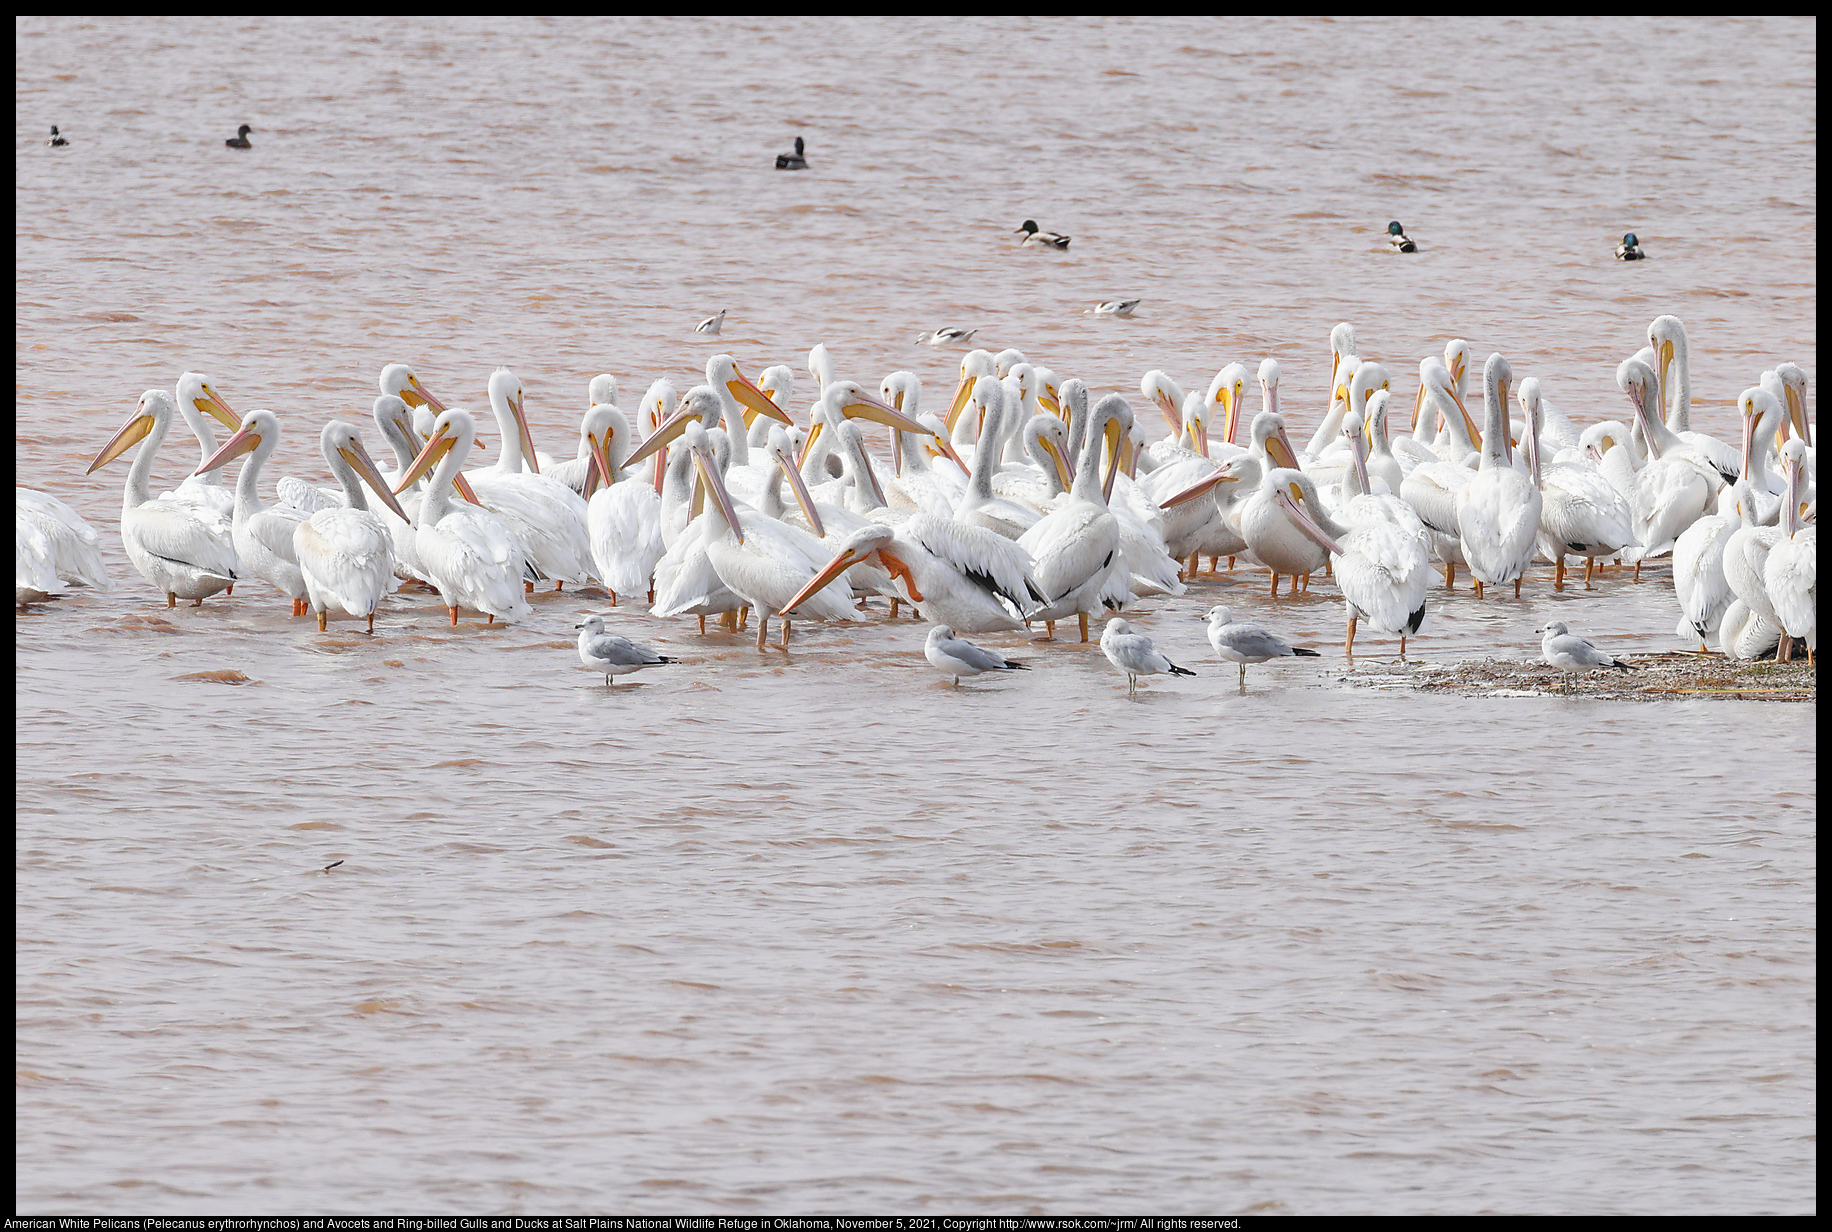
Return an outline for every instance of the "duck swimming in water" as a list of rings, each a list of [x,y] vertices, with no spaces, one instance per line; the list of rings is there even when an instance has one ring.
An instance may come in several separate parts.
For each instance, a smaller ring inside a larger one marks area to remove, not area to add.
[[[1631,232],[1624,235],[1622,240],[1615,251],[1615,257],[1620,260],[1638,260],[1645,259],[1646,253],[1640,248],[1637,236]]]
[[[1036,245],[1053,247],[1066,250],[1070,243],[1071,236],[1053,232],[1039,230],[1038,225],[1034,220],[1026,220],[1021,227],[1013,233],[1025,235],[1020,246]]]
[[[247,136],[252,131],[251,126],[242,123],[238,130],[238,135],[234,138],[225,140],[225,145],[230,148],[245,149],[253,148]]]
[[[778,170],[798,170],[809,169],[804,156],[804,142],[802,137],[798,136],[795,140],[795,148],[792,154],[786,153],[777,155],[775,165]]]
[[[1402,225],[1397,221],[1391,221],[1387,229],[1390,245],[1394,251],[1405,253],[1412,253],[1417,251],[1416,243],[1404,234]]]
[[[69,144],[67,140],[59,134],[59,129],[54,124],[51,128],[51,135],[46,145],[52,147],[63,147]]]

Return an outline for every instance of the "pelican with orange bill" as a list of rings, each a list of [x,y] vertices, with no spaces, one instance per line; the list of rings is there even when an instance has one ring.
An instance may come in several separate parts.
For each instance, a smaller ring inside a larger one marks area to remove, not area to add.
[[[397,482],[397,494],[430,470],[433,477],[419,507],[415,543],[421,567],[439,591],[455,627],[461,606],[484,612],[491,623],[499,616],[507,621],[526,617],[531,611],[522,591],[528,568],[523,547],[507,524],[484,508],[453,508],[449,490],[455,483],[468,499],[475,500],[461,472],[476,437],[475,419],[468,410],[455,406],[437,417],[427,443]]]
[[[353,426],[334,419],[321,432],[321,452],[342,486],[347,507],[322,509],[294,529],[294,551],[306,586],[308,608],[317,615],[319,630],[325,632],[330,608],[366,619],[368,633],[373,633],[375,612],[383,596],[398,588],[391,535],[379,517],[369,511],[362,485],[366,484],[403,522],[407,518]]]
[[[790,612],[817,619],[853,621],[861,618],[853,606],[850,585],[808,587],[809,579],[820,573],[822,562],[807,551],[799,532],[732,499],[712,455],[701,416],[712,413],[706,407],[687,420],[680,432],[712,499],[687,533],[700,535],[708,561],[724,586],[747,602],[757,614],[757,648],[764,651],[771,612],[782,616],[781,647],[786,650],[792,631]],[[688,399],[703,404],[712,391],[695,388]]]
[[[90,474],[113,461],[135,444],[144,442],[130,469],[124,488],[120,529],[124,549],[137,570],[167,598],[167,607],[175,607],[177,597],[200,601],[233,585],[239,569],[229,521],[209,507],[153,499],[148,482],[154,459],[169,430],[175,404],[172,395],[161,389],[149,389],[141,395],[135,412],[98,454],[86,472]]]
[[[309,511],[284,503],[269,506],[257,492],[260,470],[278,447],[280,436],[278,417],[268,410],[255,409],[245,415],[238,431],[197,468],[198,475],[215,470],[237,456],[251,454],[237,478],[233,525],[234,545],[243,569],[265,579],[290,598],[294,617],[307,614],[307,592],[294,547],[294,530],[311,516]]]

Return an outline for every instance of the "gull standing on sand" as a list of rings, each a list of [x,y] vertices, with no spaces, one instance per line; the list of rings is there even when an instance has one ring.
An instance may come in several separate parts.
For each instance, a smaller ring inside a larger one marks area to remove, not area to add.
[[[1027,665],[958,637],[948,625],[936,625],[929,632],[925,645],[925,657],[937,670],[953,676],[953,683],[957,688],[961,676],[976,676],[987,671],[1028,670]]]
[[[1263,663],[1273,658],[1295,656],[1320,657],[1319,652],[1306,648],[1296,647],[1256,624],[1234,621],[1229,608],[1218,604],[1206,613],[1209,641],[1219,657],[1239,664],[1240,682],[1244,688],[1245,666],[1249,663]]]
[[[1155,649],[1149,638],[1131,631],[1129,623],[1123,619],[1115,618],[1110,621],[1100,640],[1101,649],[1110,662],[1129,676],[1129,697],[1136,691],[1137,676],[1164,673],[1176,675],[1195,676],[1193,671],[1176,665]]]
[[[592,616],[576,627],[582,630],[578,640],[578,655],[584,665],[604,674],[607,686],[614,686],[613,676],[635,672],[648,667],[678,663],[677,659],[659,655],[649,646],[605,631],[602,617]]]
[[[1629,665],[1600,650],[1586,639],[1570,633],[1564,622],[1552,622],[1543,629],[1542,656],[1547,664],[1567,673],[1586,672],[1606,667],[1624,671],[1631,670]]]

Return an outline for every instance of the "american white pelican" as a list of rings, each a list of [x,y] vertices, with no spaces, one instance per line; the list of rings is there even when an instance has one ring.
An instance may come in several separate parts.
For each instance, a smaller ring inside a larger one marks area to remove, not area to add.
[[[1219,461],[1225,462],[1245,450],[1235,441],[1244,405],[1249,374],[1244,364],[1231,362],[1219,369],[1206,391],[1202,421],[1204,432],[1199,449]],[[1219,441],[1211,441],[1206,427],[1217,418],[1218,407],[1222,435]],[[1262,369],[1270,362],[1272,380],[1275,388],[1278,375],[1276,362],[1264,361]],[[1262,392],[1267,387],[1262,382]]]
[[[781,170],[800,170],[809,169],[805,157],[804,139],[800,136],[796,136],[794,153],[784,153],[776,155],[775,168]]]
[[[1340,415],[1347,409],[1339,395],[1340,389],[1346,382],[1344,367],[1348,366],[1350,374],[1359,361],[1357,346],[1352,325],[1347,322],[1340,322],[1330,330],[1331,362],[1329,384],[1329,402],[1322,422],[1304,451],[1309,457],[1318,457],[1336,439],[1340,429]]]
[[[16,607],[23,612],[28,604],[42,602],[62,594],[63,587],[53,568],[53,549],[46,534],[23,515],[16,515]]]
[[[1639,245],[1638,237],[1633,233],[1625,233],[1615,252],[1615,257],[1619,260],[1631,261],[1645,259],[1647,254]]]
[[[1404,253],[1412,253],[1417,251],[1415,242],[1405,235],[1401,223],[1397,221],[1391,221],[1388,226],[1387,231],[1389,246],[1394,251]]]
[[[1240,528],[1249,550],[1272,574],[1272,598],[1277,596],[1278,578],[1281,574],[1293,576],[1293,594],[1297,589],[1297,577],[1320,570],[1332,547],[1328,541],[1338,541],[1348,531],[1325,513],[1315,482],[1301,471],[1280,467],[1264,471],[1258,491],[1249,498],[1241,513]]]
[[[1421,631],[1426,615],[1426,597],[1431,578],[1428,533],[1413,511],[1398,496],[1373,492],[1366,464],[1366,439],[1360,414],[1352,410],[1344,419],[1344,434],[1351,446],[1351,465],[1344,483],[1344,499],[1337,515],[1346,528],[1336,547],[1335,579],[1347,606],[1345,656],[1350,657],[1358,623],[1364,617],[1378,630],[1399,635],[1402,659],[1407,638]]]
[[[1117,468],[1119,435],[1131,422],[1131,412],[1122,396],[1109,393],[1093,409],[1083,454],[1076,468],[1068,499],[1040,519],[1016,541],[1035,561],[1030,575],[1046,599],[1029,617],[1052,622],[1077,615],[1082,642],[1086,643],[1088,614],[1100,612],[1106,593],[1116,587],[1121,602],[1130,597],[1117,520],[1108,507],[1099,466],[1103,442],[1113,445],[1109,474]]]
[[[1225,468],[1236,482],[1230,487],[1217,489],[1217,502],[1232,532],[1241,541],[1237,552],[1247,550],[1241,527],[1246,505],[1259,490],[1265,473],[1276,466],[1300,470],[1299,460],[1287,434],[1283,416],[1274,410],[1264,410],[1255,416],[1250,426],[1250,443],[1245,456],[1230,461]]]
[[[1019,246],[1040,246],[1066,250],[1070,243],[1071,237],[1065,234],[1040,230],[1035,220],[1027,220],[1013,233],[1024,235]]]
[[[1391,389],[1384,388],[1372,391],[1368,400],[1365,421],[1368,449],[1366,468],[1371,478],[1385,483],[1388,492],[1398,499],[1405,475],[1405,468],[1393,451],[1389,427],[1389,416],[1392,398]]]
[[[845,503],[816,502],[799,474],[788,434],[779,426],[774,426],[763,448],[771,464],[756,507],[762,515],[782,521],[813,560],[826,561],[853,532],[878,524],[873,520],[889,513],[882,488],[866,457],[858,424],[842,418],[837,429]],[[847,570],[848,584],[855,596],[880,595],[891,601],[893,617],[905,594],[892,576],[876,563],[863,562]],[[797,512],[790,512],[781,496],[781,483],[787,478],[795,497]]]
[[[1768,524],[1778,519],[1786,483],[1768,466],[1769,457],[1777,448],[1778,434],[1786,432],[1788,424],[1782,401],[1785,389],[1777,374],[1770,369],[1764,373],[1760,387],[1747,390],[1739,397],[1738,408],[1742,420],[1740,481],[1746,483],[1754,498],[1757,523]],[[1733,496],[1727,486],[1718,493],[1716,505],[1717,512],[1726,512]]]
[[[988,671],[1028,670],[1027,665],[958,637],[948,625],[936,625],[930,630],[925,642],[925,656],[929,663],[944,674],[953,676],[953,686],[958,687],[961,676],[976,676]]]
[[[1802,439],[1807,449],[1805,462],[1807,478],[1812,478],[1814,470],[1814,446],[1812,429],[1806,414],[1805,395],[1808,378],[1799,365],[1791,362],[1785,362],[1776,366],[1775,371],[1784,388],[1783,401],[1793,433]]]
[[[644,668],[679,663],[678,659],[657,654],[650,646],[605,631],[602,617],[593,615],[574,627],[582,630],[577,645],[578,656],[585,666],[605,675],[606,685],[614,687],[614,676],[638,672]]]
[[[1631,511],[1631,528],[1634,512],[1638,506],[1638,473],[1643,461],[1636,452],[1635,435],[1628,426],[1619,421],[1605,420],[1587,427],[1580,435],[1579,460],[1594,465],[1597,471],[1623,499]],[[1617,558],[1623,559],[1634,550],[1632,546]]]
[[[1177,382],[1161,369],[1151,369],[1141,377],[1140,388],[1142,395],[1160,410],[1169,428],[1169,435],[1151,447],[1150,461],[1155,465],[1163,460],[1159,454],[1160,448],[1188,448],[1183,439],[1187,426],[1187,420],[1183,409],[1187,396]]]
[[[644,594],[649,590],[656,566],[667,549],[662,536],[662,500],[652,484],[622,477],[622,458],[628,453],[630,430],[627,420],[615,406],[597,403],[587,413],[581,429],[589,449],[592,469],[587,481],[587,529],[595,574],[610,593],[611,605],[616,606],[618,594]]]
[[[1565,623],[1554,621],[1543,628],[1542,658],[1549,665],[1565,673],[1588,672],[1603,668],[1612,668],[1624,672],[1631,670],[1630,665],[1599,649],[1586,639],[1570,633]]]
[[[884,485],[888,506],[898,509],[921,510],[951,517],[955,497],[962,485],[950,485],[933,467],[932,460],[942,446],[953,452],[943,425],[935,436],[936,448],[925,448],[923,434],[896,431],[893,435],[894,476]],[[889,373],[880,383],[879,396],[883,402],[919,423],[924,423],[920,407],[921,385],[915,374],[905,370]],[[963,466],[957,473],[964,484],[965,470]],[[924,424],[932,433],[935,426]]]
[[[1688,344],[1684,327],[1677,317],[1663,314],[1650,323],[1647,333],[1649,344],[1656,350],[1656,366],[1662,411],[1666,425],[1684,444],[1713,465],[1726,483],[1733,482],[1740,468],[1739,450],[1714,437],[1692,431],[1690,425],[1691,387]]]
[[[58,583],[84,585],[104,591],[112,590],[112,583],[95,529],[67,504],[48,494],[16,485],[16,522],[26,523],[36,532],[35,549],[40,562],[34,572]]]
[[[1138,306],[1142,303],[1142,299],[1131,299],[1129,300],[1114,300],[1104,301],[1088,310],[1091,314],[1126,318],[1133,315]]]
[[[1783,634],[1779,626],[1763,615],[1750,609],[1739,599],[1733,599],[1723,616],[1718,633],[1719,651],[1732,660],[1755,661],[1778,653],[1778,643]]]
[[[1467,395],[1466,383],[1470,366],[1471,354],[1470,344],[1460,338],[1452,338],[1446,342],[1443,352],[1442,362],[1452,378],[1451,387],[1460,403],[1465,402]]]
[[[1006,410],[1000,425],[1001,447],[998,460],[1002,466],[1025,466],[1023,436],[1026,425],[1035,417],[1044,413],[1038,394],[1039,385],[1036,367],[1027,363],[1013,364],[1002,381],[1006,391]]]
[[[1125,584],[1134,595],[1183,595],[1187,589],[1181,578],[1181,564],[1169,554],[1153,519],[1164,514],[1138,486],[1128,480],[1121,485],[1116,471],[1116,484],[1106,502],[1118,525],[1120,554],[1125,570]],[[1061,455],[1066,464],[1077,455],[1071,449],[1078,435],[1085,451],[1089,416],[1089,395],[1085,382],[1071,378],[1061,386],[1060,399],[1072,426]],[[1067,499],[1066,492],[1051,503],[1058,504]],[[1073,465],[1068,466],[1072,482]]]
[[[1729,608],[1720,627],[1720,639],[1726,654],[1739,658],[1759,658],[1784,636],[1779,618],[1767,589],[1766,570],[1769,555],[1783,537],[1780,527],[1751,525],[1746,511],[1745,521],[1731,533],[1724,547],[1723,566],[1726,581],[1736,598],[1733,608],[1739,605],[1755,619],[1748,627],[1737,629]]]
[[[1239,683],[1244,690],[1245,666],[1250,663],[1262,663],[1278,657],[1320,657],[1318,651],[1293,645],[1256,624],[1235,621],[1229,608],[1222,605],[1215,605],[1202,618],[1208,622],[1207,637],[1219,658],[1239,664]]]
[[[783,622],[780,646],[787,650],[793,612],[815,619],[851,621],[861,619],[851,603],[850,586],[803,590],[810,579],[821,572],[822,562],[810,554],[789,528],[733,501],[714,463],[705,432],[698,419],[688,420],[681,433],[713,498],[698,521],[708,558],[724,585],[752,606],[758,628],[757,649],[765,650],[770,614],[777,613]]]
[[[766,417],[787,426],[791,424],[790,416],[761,389],[741,373],[734,358],[728,354],[718,354],[709,358],[705,368],[706,384],[718,398],[725,429],[730,442],[731,454],[724,476],[729,488],[739,500],[753,500],[761,483],[768,464],[751,458],[749,427],[759,417]],[[707,424],[709,432],[716,425]]]
[[[850,380],[830,381],[820,400],[812,410],[809,433],[802,447],[801,474],[820,499],[840,504],[845,498],[845,481],[827,481],[824,475],[843,471],[844,463],[838,454],[837,425],[845,421],[863,419],[883,424],[896,433],[903,432],[927,435],[929,429],[909,416],[866,392],[858,383]],[[870,462],[862,453],[857,461],[869,471]]]
[[[414,431],[412,410],[397,395],[379,395],[373,403],[372,417],[382,437],[395,456],[395,467],[382,473],[392,492],[408,469],[423,443]],[[399,499],[398,506],[405,516],[400,518],[387,504],[372,511],[390,533],[397,577],[404,581],[415,580],[428,585],[432,583],[419,566],[417,550],[417,513],[422,492],[427,480],[423,478]]]
[[[865,527],[847,537],[834,558],[809,585],[821,584],[874,557],[892,576],[901,580],[909,601],[924,619],[970,633],[1023,629],[1024,616],[1044,599],[1029,575],[1032,560],[1016,543],[993,532],[920,512],[896,524]]]
[[[279,445],[280,433],[278,417],[263,408],[247,412],[240,427],[199,470],[214,470],[239,455],[250,454],[237,479],[233,534],[237,557],[243,570],[267,580],[291,600],[293,617],[306,614],[306,588],[294,547],[294,531],[312,512],[280,501],[270,506],[258,493],[260,471]]]
[[[500,518],[520,543],[538,577],[554,581],[556,591],[568,582],[582,584],[594,576],[585,500],[578,493],[552,477],[524,469],[525,463],[538,465],[525,416],[523,385],[508,368],[497,368],[488,381],[489,398],[502,436],[501,452],[495,465],[465,474],[482,506]]]
[[[1636,421],[1650,454],[1647,463],[1637,473],[1634,530],[1639,547],[1633,551],[1638,573],[1640,561],[1669,553],[1678,537],[1694,520],[1710,511],[1722,481],[1713,464],[1685,446],[1654,412],[1658,398],[1655,372],[1637,360],[1628,359],[1619,366],[1616,380],[1635,408]]]
[[[400,397],[415,413],[414,424],[416,432],[423,437],[430,435],[433,417],[447,409],[420,382],[410,366],[403,363],[391,363],[384,366],[377,379],[380,394]]]
[[[669,453],[662,497],[662,529],[667,549],[654,567],[651,613],[660,616],[691,615],[698,619],[700,633],[704,634],[707,615],[720,615],[735,631],[737,614],[747,602],[724,584],[710,560],[707,539],[697,509],[706,492],[705,484],[694,482],[695,456],[681,446]],[[683,404],[716,423],[721,416],[715,393],[703,386],[695,386],[687,393]],[[718,451],[728,446],[723,432],[709,432],[715,452],[715,466],[719,464]]]
[[[665,378],[658,378],[650,386],[639,405],[637,419],[631,426],[641,430],[645,437],[654,433],[672,414],[679,401],[675,386]],[[667,451],[659,447],[653,451],[654,463],[651,486],[664,495],[663,537],[665,543],[672,543],[673,535],[686,525],[684,517],[674,526],[668,520],[665,479],[669,467]],[[633,451],[625,461],[626,470],[633,467],[635,455]]]
[[[728,310],[722,309],[715,315],[701,320],[694,328],[694,332],[707,335],[719,335]]]
[[[252,145],[248,138],[248,134],[253,131],[250,125],[243,124],[239,126],[237,136],[223,141],[226,147],[238,149],[251,149]]]
[[[1219,556],[1233,556],[1244,548],[1244,543],[1230,525],[1218,497],[1205,495],[1192,499],[1191,491],[1215,492],[1221,482],[1238,479],[1238,471],[1226,469],[1226,463],[1243,452],[1233,448],[1228,459],[1211,457],[1206,450],[1205,405],[1202,395],[1193,394],[1185,398],[1186,437],[1194,446],[1168,447],[1168,438],[1155,444],[1160,464],[1136,480],[1134,488],[1147,504],[1143,515],[1160,537],[1165,551],[1174,559],[1187,562],[1185,580],[1195,580],[1200,555],[1210,555],[1212,571]],[[1100,437],[1091,434],[1087,440],[1099,451]],[[1205,489],[1199,486],[1212,479]]]
[[[1039,515],[1033,511],[995,496],[991,486],[992,473],[996,469],[1007,415],[1011,410],[1004,386],[996,377],[982,377],[976,383],[970,404],[984,415],[967,486],[955,508],[954,518],[963,524],[981,527],[1015,540],[1037,522]]]
[[[954,327],[945,327],[936,331],[919,333],[916,339],[918,343],[937,346],[968,343],[978,329],[964,330]]]
[[[122,543],[132,564],[167,597],[167,607],[175,607],[178,596],[197,601],[230,587],[237,578],[237,561],[230,525],[214,512],[178,503],[153,501],[148,483],[153,461],[168,431],[175,406],[171,394],[153,388],[142,394],[136,412],[98,454],[86,473],[91,473],[114,460],[135,443],[145,441],[129,471],[124,488],[121,527]]]
[[[1128,674],[1130,697],[1135,691],[1138,676],[1165,673],[1174,675],[1195,676],[1194,672],[1173,663],[1155,648],[1149,637],[1133,632],[1128,622],[1119,618],[1112,618],[1100,638],[1101,649],[1111,664]]]
[[[203,374],[187,371],[178,380],[175,392],[176,408],[197,439],[200,447],[199,464],[217,452],[218,444],[210,419],[217,420],[232,432],[239,430],[242,421],[215,390],[209,378]],[[160,500],[172,500],[208,507],[230,520],[233,516],[234,496],[231,489],[221,484],[219,472],[212,471],[205,474],[188,474],[177,488],[159,494]]]
[[[1521,430],[1531,476],[1542,496],[1538,537],[1540,550],[1555,561],[1555,590],[1563,590],[1566,554],[1586,557],[1585,588],[1589,590],[1596,557],[1614,557],[1634,542],[1633,509],[1596,469],[1577,463],[1541,463],[1543,448],[1539,438],[1542,407],[1538,378],[1524,378],[1519,393],[1526,421]]]
[[[994,494],[1045,515],[1067,495],[1074,467],[1068,452],[1068,428],[1062,419],[1048,413],[1032,416],[1022,429],[1023,450],[1029,461],[1006,466],[993,476]]]
[[[534,469],[563,483],[586,499],[585,489],[587,476],[592,472],[589,444],[582,424],[575,456],[569,459],[557,459],[538,449],[535,455],[537,463]],[[617,405],[617,390],[615,377],[611,374],[597,374],[588,383],[587,410],[596,405]]]
[[[456,627],[460,606],[484,612],[491,623],[499,616],[507,622],[528,616],[532,611],[524,596],[523,583],[527,565],[520,542],[505,522],[484,508],[454,508],[449,491],[456,482],[464,490],[463,466],[475,440],[475,419],[468,410],[455,406],[438,415],[428,441],[396,485],[399,492],[432,468],[433,479],[422,497],[418,514],[416,544],[420,565],[439,592],[450,613],[451,624]]]
[[[1536,545],[1543,499],[1532,478],[1513,468],[1510,448],[1509,387],[1513,375],[1505,359],[1497,352],[1490,355],[1484,370],[1485,422],[1482,455],[1477,473],[1455,494],[1460,546],[1476,584],[1476,597],[1481,598],[1484,586],[1514,581],[1516,598]],[[1529,435],[1530,464],[1537,466],[1537,441]]]
[[[1757,525],[1753,515],[1754,499],[1748,484],[1740,480],[1729,489],[1730,505],[1720,505],[1721,512],[1700,517],[1678,537],[1672,552],[1673,582],[1681,613],[1675,636],[1696,637],[1703,652],[1710,635],[1719,632],[1725,613],[1735,597],[1724,574],[1723,556],[1731,536],[1741,525]]]
[[[963,414],[980,377],[997,375],[997,367],[992,352],[977,348],[963,355],[957,384],[943,419],[953,444],[961,449],[973,441],[978,428],[977,420],[967,418]]]
[[[1780,516],[1780,539],[1770,550],[1764,569],[1764,584],[1777,622],[1787,636],[1777,657],[1784,661],[1791,658],[1793,639],[1805,640],[1810,662],[1816,662],[1816,524],[1801,521],[1806,445],[1799,439],[1790,439],[1782,449],[1786,493]]]
[[[329,608],[366,619],[368,632],[373,633],[374,612],[384,596],[398,588],[391,535],[382,521],[370,511],[361,485],[368,484],[399,519],[406,517],[352,425],[333,419],[321,431],[321,451],[343,490],[345,506],[319,510],[293,529],[294,554],[304,582],[309,609],[317,615],[319,631],[326,630]]]
[[[1324,424],[1331,427],[1335,437],[1322,443],[1321,449],[1315,449],[1305,467],[1320,484],[1338,484],[1349,463],[1349,448],[1341,427],[1352,413],[1360,424],[1366,425],[1369,399],[1377,392],[1391,392],[1390,377],[1386,367],[1374,361],[1362,361],[1352,356],[1346,358],[1339,370],[1337,385],[1332,396],[1332,409]]]

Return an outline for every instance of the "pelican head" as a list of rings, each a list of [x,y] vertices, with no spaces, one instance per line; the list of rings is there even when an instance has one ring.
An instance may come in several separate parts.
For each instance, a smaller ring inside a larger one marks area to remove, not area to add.
[[[1275,359],[1267,357],[1260,363],[1257,375],[1262,394],[1263,410],[1278,413],[1278,392],[1282,369]]]
[[[588,500],[599,483],[608,486],[615,482],[618,474],[612,460],[627,444],[630,429],[626,418],[616,406],[599,402],[588,409],[581,422],[581,432],[591,464],[588,470],[584,494]]]
[[[382,369],[378,382],[380,392],[401,397],[410,407],[430,406],[440,414],[446,409],[419,381],[411,367],[403,363],[390,363]]]
[[[690,424],[700,426],[702,431],[723,422],[723,406],[718,394],[709,385],[696,385],[685,394],[670,417],[660,424],[626,460],[625,465],[630,466],[642,461],[682,436]],[[649,396],[654,397],[658,391],[652,386]]]
[[[945,423],[950,433],[965,408],[979,378],[997,374],[993,355],[988,351],[976,349],[963,356],[960,367],[960,376],[945,419]]]
[[[511,444],[531,472],[538,473],[536,453],[525,414],[523,385],[517,376],[504,366],[493,371],[487,385],[489,400],[500,424],[505,426],[504,457],[509,458]]]
[[[1141,394],[1155,405],[1164,416],[1174,434],[1183,429],[1182,405],[1186,397],[1180,387],[1168,374],[1159,369],[1153,369],[1144,374],[1140,384]]]
[[[116,459],[130,447],[157,430],[162,432],[168,423],[174,408],[172,395],[161,389],[149,389],[141,395],[134,414],[100,451],[85,473],[92,473]]]
[[[240,429],[241,420],[215,390],[209,378],[202,373],[187,371],[180,376],[177,385],[176,402],[180,412],[202,413],[211,415],[232,431]],[[191,421],[191,414],[186,414],[187,421]]]
[[[588,384],[588,407],[600,405],[617,405],[617,384],[614,375],[606,373],[594,376]]]
[[[1221,406],[1223,415],[1223,439],[1232,444],[1234,440],[1248,377],[1248,371],[1243,363],[1231,362],[1218,371],[1208,387],[1205,401],[1207,406]],[[1207,453],[1206,438],[1201,452]]]
[[[888,526],[873,524],[858,529],[844,539],[832,560],[811,578],[807,584],[780,609],[779,615],[785,615],[835,580],[846,570],[875,556],[892,576],[901,579],[913,602],[921,602],[923,598],[908,564],[892,549],[895,532]]]
[[[339,459],[388,506],[392,513],[404,522],[411,521],[399,504],[389,486],[363,445],[359,434],[353,426],[344,421],[333,420],[326,423],[321,433],[321,452],[336,473]]]
[[[816,383],[817,390],[824,392],[827,385],[835,379],[836,373],[829,353],[824,343],[818,343],[810,350],[807,363],[808,371]]]
[[[1450,375],[1450,386],[1461,400],[1468,373],[1471,353],[1469,344],[1461,338],[1453,338],[1445,344],[1442,363]]]

